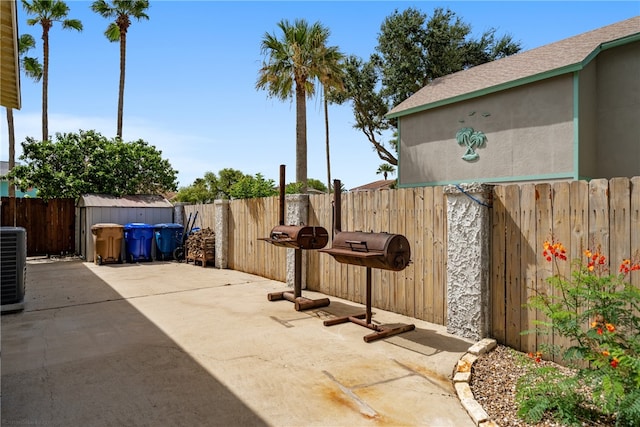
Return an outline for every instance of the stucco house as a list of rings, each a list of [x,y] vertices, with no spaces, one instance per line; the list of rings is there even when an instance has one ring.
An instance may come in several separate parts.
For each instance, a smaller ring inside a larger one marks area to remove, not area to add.
[[[9,161],[0,161],[0,197],[7,197],[9,194],[9,182],[6,176],[9,171]],[[24,197],[37,197],[37,189],[31,187],[27,192],[23,192],[17,188],[15,191],[15,197],[21,198]]]
[[[463,182],[493,182],[544,181],[640,176],[640,16],[632,18],[550,44],[436,79],[390,111],[388,117],[398,119],[399,143],[399,187],[453,184]]]

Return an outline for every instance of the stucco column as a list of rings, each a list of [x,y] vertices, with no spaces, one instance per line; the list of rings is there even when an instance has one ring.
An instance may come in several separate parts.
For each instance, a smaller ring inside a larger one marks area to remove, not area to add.
[[[174,204],[173,222],[179,224],[185,224],[184,220],[185,214],[184,210],[185,212],[184,206],[189,204],[190,203],[182,202],[178,202]]]
[[[214,203],[215,227],[215,255],[214,266],[220,269],[226,269],[228,265],[228,256],[229,238],[228,234],[229,218],[229,200],[215,200]]]
[[[490,185],[471,183],[472,184],[449,185],[444,188],[444,192],[447,196],[447,221],[448,225],[447,252],[447,331],[458,336],[477,340],[487,336],[489,329],[489,279],[490,247],[489,243],[491,219],[490,208],[492,189]]]
[[[309,197],[305,194],[290,194],[285,196],[286,208],[285,225],[307,225],[309,206]],[[286,269],[286,281],[288,287],[294,287],[295,279],[295,253],[296,249],[287,248]],[[301,280],[301,289],[306,289],[306,273],[307,255],[305,250],[302,250],[302,256],[301,269],[302,273]]]

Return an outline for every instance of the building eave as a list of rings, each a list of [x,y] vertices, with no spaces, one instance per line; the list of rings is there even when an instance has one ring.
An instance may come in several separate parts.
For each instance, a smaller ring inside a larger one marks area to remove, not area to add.
[[[16,0],[0,1],[0,105],[7,107],[5,108],[21,109],[20,74],[18,42],[17,4]]]

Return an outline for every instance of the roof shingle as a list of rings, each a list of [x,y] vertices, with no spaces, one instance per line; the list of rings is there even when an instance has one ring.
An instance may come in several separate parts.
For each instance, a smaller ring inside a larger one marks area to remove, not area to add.
[[[573,66],[584,66],[583,62],[599,49],[605,43],[640,34],[640,16],[635,17],[537,48],[483,64],[436,79],[394,108],[387,115],[391,117],[403,116],[403,112],[432,104],[441,103],[463,96],[503,86],[538,75],[545,75],[556,70],[560,73],[572,71],[566,68]]]

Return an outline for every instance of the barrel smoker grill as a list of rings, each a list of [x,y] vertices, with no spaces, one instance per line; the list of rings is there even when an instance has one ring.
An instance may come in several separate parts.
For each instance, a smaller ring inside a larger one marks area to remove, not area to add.
[[[324,321],[325,327],[348,322],[351,322],[375,331],[374,333],[364,336],[364,341],[368,342],[416,329],[414,324],[389,327],[372,323],[372,312],[371,305],[372,297],[371,272],[372,268],[400,271],[407,267],[410,262],[411,253],[409,243],[405,236],[397,234],[354,231],[356,232],[341,231],[341,209],[340,180],[334,180],[334,224],[335,234],[331,248],[319,250],[334,257],[337,262],[366,267],[366,312],[354,315],[340,317]]]
[[[328,231],[322,227],[301,225],[300,226],[290,225],[285,225],[285,215],[284,211],[285,193],[285,166],[281,164],[280,169],[279,221],[279,225],[273,228],[268,238],[259,238],[276,246],[294,249],[294,292],[288,291],[268,293],[268,301],[275,301],[285,299],[294,303],[296,311],[328,306],[330,302],[329,298],[324,298],[313,300],[302,296],[302,271],[301,267],[302,261],[302,250],[314,250],[324,248],[328,242]]]

